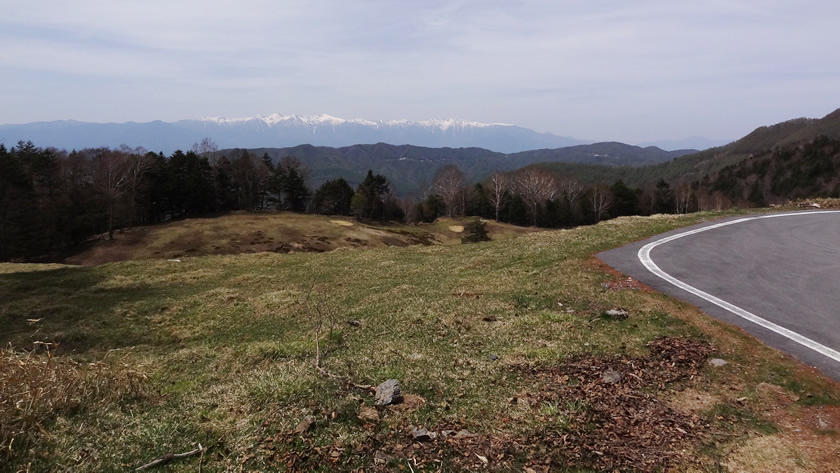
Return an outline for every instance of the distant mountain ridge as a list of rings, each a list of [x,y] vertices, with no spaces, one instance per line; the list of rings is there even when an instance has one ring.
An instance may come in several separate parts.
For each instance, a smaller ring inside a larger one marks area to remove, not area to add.
[[[796,118],[772,125],[759,127],[745,136],[724,146],[709,149],[681,157],[668,164],[669,170],[662,176],[667,179],[672,179],[678,176],[687,180],[697,179],[708,173],[714,173],[726,166],[736,164],[754,155],[809,142],[823,136],[840,141],[840,108],[821,118]]]
[[[338,147],[364,143],[408,144],[429,147],[479,147],[505,153],[546,148],[553,148],[592,143],[588,141],[546,133],[539,133],[530,129],[503,123],[484,123],[454,119],[413,121],[407,120],[386,120],[346,119],[325,115],[311,116],[273,114],[244,118],[229,118],[217,117],[171,122],[155,121],[143,123],[94,123],[69,120],[10,125],[0,125],[0,141],[9,146],[21,140],[31,140],[39,146],[72,149],[107,146],[117,147],[123,144],[133,147],[140,146],[152,151],[168,154],[178,149],[185,150],[208,136],[222,148],[290,147],[304,144]]]
[[[316,186],[327,180],[343,177],[353,185],[359,184],[369,169],[387,177],[398,194],[412,194],[422,190],[423,185],[430,183],[437,169],[446,164],[455,164],[464,172],[470,181],[481,181],[496,171],[511,171],[534,163],[550,162],[599,164],[611,167],[624,166],[638,166],[666,162],[695,150],[665,151],[655,147],[644,148],[615,142],[606,142],[553,149],[544,149],[513,153],[501,153],[481,148],[434,148],[406,145],[393,145],[382,143],[335,148],[306,145],[283,148],[257,148],[248,150],[259,156],[267,154],[275,161],[288,156],[295,156],[310,168],[310,185]],[[219,151],[220,154],[235,155],[238,151],[233,149]]]
[[[785,167],[772,161],[792,153],[797,163],[806,161],[819,153],[802,153],[803,149],[824,138],[840,142],[840,108],[821,118],[796,118],[772,125],[759,127],[743,137],[726,145],[684,155],[670,161],[641,166],[605,167],[579,162],[561,162],[546,160],[543,166],[555,172],[572,175],[584,182],[591,183],[599,181],[614,182],[619,179],[632,186],[638,186],[655,183],[659,180],[693,182],[705,179],[715,181],[723,169],[738,170],[743,174],[739,179],[752,175],[754,170],[745,168],[743,164],[759,159],[771,162],[772,167],[780,169]],[[768,197],[782,197],[777,193],[769,193],[770,185],[767,181]],[[830,188],[828,183],[823,191]]]

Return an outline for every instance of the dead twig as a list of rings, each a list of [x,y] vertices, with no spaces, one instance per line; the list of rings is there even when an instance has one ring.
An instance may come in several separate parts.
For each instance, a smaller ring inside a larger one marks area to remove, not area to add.
[[[203,453],[206,449],[202,447],[200,443],[199,443],[197,448],[191,451],[182,453],[173,453],[171,452],[155,459],[150,462],[135,469],[134,471],[140,471],[164,464],[176,459],[179,459],[189,457],[201,453],[203,459]]]
[[[342,381],[345,384],[353,388],[371,391],[375,391],[376,387],[371,385],[361,384],[356,383],[349,378],[336,375],[330,372],[324,368],[319,366],[317,369],[320,374],[325,377]]]

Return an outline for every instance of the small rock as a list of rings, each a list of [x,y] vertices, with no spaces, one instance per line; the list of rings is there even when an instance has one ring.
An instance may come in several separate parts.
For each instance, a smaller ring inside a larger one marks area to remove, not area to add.
[[[816,416],[817,421],[817,425],[820,430],[828,430],[831,426],[829,423],[824,420],[823,419],[820,415]]]
[[[814,208],[821,208],[820,204],[816,203],[812,203],[810,206]]]
[[[626,310],[614,308],[615,309],[610,309],[605,311],[604,313],[607,317],[618,320],[624,320],[628,318],[630,314]]]
[[[361,322],[358,320],[349,320],[348,319],[347,324],[351,326],[357,327],[361,325]]]
[[[614,384],[618,383],[621,379],[621,374],[611,368],[603,372],[601,377],[603,382],[610,384]]]
[[[463,429],[461,430],[455,434],[455,438],[457,439],[473,437],[477,435],[465,429]]]
[[[437,436],[437,432],[429,431],[425,428],[421,428],[411,427],[411,434],[414,440],[421,441],[429,441],[434,440]]]
[[[294,429],[294,433],[301,434],[306,432],[311,429],[314,423],[314,419],[312,416],[308,416],[302,420]]]
[[[709,364],[714,367],[720,367],[724,366],[728,364],[728,361],[718,358],[714,358],[709,360]]]
[[[495,354],[490,354],[488,357],[489,360],[491,361],[495,361],[499,359],[499,356]]]
[[[477,435],[465,429],[459,431],[451,430],[444,430],[440,431],[440,436],[445,438],[450,437],[457,439],[468,438],[476,436]]]
[[[398,403],[402,400],[402,398],[399,386],[399,381],[395,379],[389,379],[377,386],[375,394],[375,406],[385,406]]]

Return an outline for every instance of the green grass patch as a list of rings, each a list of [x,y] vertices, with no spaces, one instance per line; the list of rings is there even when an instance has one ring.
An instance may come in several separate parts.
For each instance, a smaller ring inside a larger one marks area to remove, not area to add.
[[[560,402],[531,409],[511,407],[510,400],[533,387],[512,373],[512,366],[552,366],[575,354],[647,354],[646,342],[663,335],[706,339],[715,344],[717,336],[734,337],[723,330],[711,335],[689,320],[704,320],[690,307],[653,292],[603,289],[604,275],[587,262],[596,252],[717,216],[714,214],[618,219],[587,228],[533,233],[472,245],[390,247],[317,253],[264,253],[186,257],[179,263],[154,258],[87,267],[0,265],[0,344],[21,353],[40,341],[53,344],[53,356],[71,363],[101,363],[110,370],[141,373],[143,395],[126,405],[92,393],[83,409],[50,411],[41,420],[46,435],[33,431],[7,459],[7,469],[102,471],[126,471],[170,451],[190,451],[198,443],[213,446],[201,460],[204,471],[283,470],[292,458],[337,458],[344,462],[324,465],[325,471],[359,466],[369,470],[375,460],[367,446],[405,438],[408,427],[465,428],[482,435],[526,436],[540,431],[540,417],[550,417],[560,429],[568,412],[590,407]],[[837,401],[829,386],[795,376],[793,362],[773,359],[738,375],[741,383],[790,383],[791,390],[811,393],[813,399]],[[349,383],[375,385],[389,378],[398,378],[404,393],[418,397],[416,406],[384,409],[378,422],[360,420],[360,408],[372,405],[372,394]],[[764,434],[774,430],[747,411],[722,405],[713,413]],[[197,471],[199,457],[173,462],[166,471]],[[297,231],[309,235],[322,223],[350,230],[318,216],[316,223],[298,222]],[[605,319],[600,314],[614,306],[628,309],[626,320]],[[307,415],[316,420],[314,429],[303,434],[290,434]],[[180,230],[163,228],[160,241],[176,241]],[[267,219],[262,229],[265,240],[276,223]],[[708,382],[723,386],[731,380],[720,374]],[[315,368],[316,353],[320,353],[320,364],[330,377]],[[752,354],[732,354],[750,361]],[[386,231],[417,232],[412,228]]]

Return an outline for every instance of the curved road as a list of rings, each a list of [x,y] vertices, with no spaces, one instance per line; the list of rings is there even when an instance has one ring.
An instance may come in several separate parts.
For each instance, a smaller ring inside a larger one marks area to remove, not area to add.
[[[743,328],[771,346],[791,354],[835,379],[840,381],[840,211],[808,211],[733,218],[680,229],[597,255],[601,260],[620,271],[661,291],[691,303],[712,316]]]

